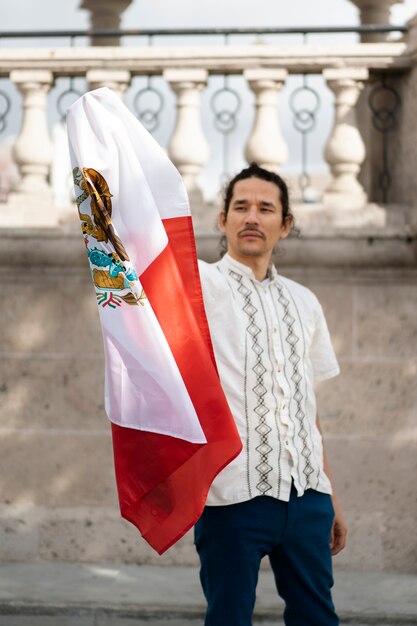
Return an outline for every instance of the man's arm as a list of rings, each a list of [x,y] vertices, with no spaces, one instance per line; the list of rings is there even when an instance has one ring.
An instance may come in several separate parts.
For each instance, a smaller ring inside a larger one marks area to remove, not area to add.
[[[346,543],[347,527],[337,498],[335,492],[332,478],[323,442],[323,467],[325,473],[331,482],[333,492],[332,497],[332,501],[335,513],[331,535],[331,549],[332,555],[336,555],[344,548]],[[318,414],[317,413],[316,424],[323,438],[321,426]]]

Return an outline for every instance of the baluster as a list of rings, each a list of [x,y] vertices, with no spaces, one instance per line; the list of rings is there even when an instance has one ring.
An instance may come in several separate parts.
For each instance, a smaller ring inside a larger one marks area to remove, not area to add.
[[[120,29],[121,18],[123,13],[127,8],[131,4],[132,0],[82,0],[79,8],[88,10],[90,13],[90,29],[94,31],[97,30],[111,30],[116,31]],[[120,37],[116,36],[103,36],[101,37],[93,37],[91,43],[94,46],[120,46]]]
[[[278,106],[278,95],[282,88],[287,77],[287,71],[279,69],[254,69],[245,71],[244,75],[251,89],[255,95],[255,115],[253,127],[245,149],[245,157],[249,164],[254,161],[264,168],[277,172],[288,157],[288,149],[281,132],[279,121]]]
[[[112,89],[121,99],[130,84],[131,76],[129,71],[119,70],[103,70],[92,70],[88,71],[86,76],[90,89],[96,89],[102,87],[107,87]]]
[[[350,0],[357,6],[360,11],[361,25],[372,25],[376,24],[381,25],[390,25],[390,9],[392,5],[397,4],[404,0]],[[373,43],[387,40],[388,33],[361,33],[361,42]]]
[[[40,70],[16,70],[11,72],[10,78],[16,85],[23,97],[23,120],[21,130],[13,149],[13,155],[22,177],[14,189],[18,192],[34,193],[38,192],[47,193],[51,191],[48,182],[48,177],[52,154],[52,148],[47,123],[47,95],[53,83],[53,76],[51,72]]]
[[[190,198],[191,203],[196,210],[197,214],[202,211],[202,204],[203,200],[202,193],[197,180],[202,167],[209,158],[209,146],[203,133],[201,121],[201,92],[207,83],[208,73],[204,70],[166,70],[163,75],[177,96],[177,115],[175,128],[168,145],[168,153],[171,159],[181,173]]]
[[[356,106],[359,96],[368,77],[368,70],[352,68],[344,69],[326,69],[323,73],[329,87],[333,91],[335,98],[335,114],[333,128],[328,142],[325,148],[325,158],[330,167],[333,178],[324,195],[324,204],[326,208],[337,210],[341,209],[352,210],[364,207],[367,202],[367,196],[357,177],[365,157],[365,146],[358,129],[356,114]]]
[[[413,58],[416,53],[417,49],[417,13],[407,22],[408,31],[406,37],[407,49],[407,53]]]

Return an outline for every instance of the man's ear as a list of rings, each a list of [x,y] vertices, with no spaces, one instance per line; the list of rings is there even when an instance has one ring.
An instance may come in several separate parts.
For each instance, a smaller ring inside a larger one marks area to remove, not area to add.
[[[293,226],[293,219],[291,216],[287,216],[281,228],[280,239],[284,239],[287,238],[291,231]]]
[[[225,233],[226,217],[226,215],[224,211],[222,211],[219,215],[218,220],[218,224],[219,228],[222,233]]]

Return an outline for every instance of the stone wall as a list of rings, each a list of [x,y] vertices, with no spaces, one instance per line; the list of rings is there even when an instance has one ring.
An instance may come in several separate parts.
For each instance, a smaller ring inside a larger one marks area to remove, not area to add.
[[[135,563],[196,563],[190,534],[161,558],[155,555],[132,526],[119,517],[115,487],[109,426],[103,410],[103,360],[99,325],[94,295],[81,238],[78,231],[55,231],[48,234],[33,231],[3,232],[0,243],[0,351],[0,560],[121,561]],[[335,482],[350,526],[349,547],[336,561],[339,568],[417,572],[417,548],[415,538],[417,519],[416,463],[417,371],[417,290],[415,245],[408,244],[408,257],[403,253],[404,263],[392,260],[391,249],[407,245],[391,241],[380,242],[375,250],[368,240],[311,239],[307,241],[293,239],[287,243],[287,255],[278,259],[283,273],[313,288],[324,307],[342,369],[342,376],[319,387],[319,407]],[[342,263],[328,263],[333,248],[344,250]],[[378,262],[353,263],[360,250]]]
[[[384,271],[368,274],[364,271],[353,276],[347,272],[337,280],[331,274],[325,282],[315,279],[306,281],[323,303],[342,370],[341,376],[324,384],[319,392],[319,408],[323,413],[324,428],[330,462],[350,528],[348,550],[335,560],[340,566],[380,570],[417,571],[417,545],[412,533],[417,521],[417,492],[415,484],[417,431],[417,390],[415,383],[417,372],[417,322],[415,313],[417,302],[417,286],[415,273]]]

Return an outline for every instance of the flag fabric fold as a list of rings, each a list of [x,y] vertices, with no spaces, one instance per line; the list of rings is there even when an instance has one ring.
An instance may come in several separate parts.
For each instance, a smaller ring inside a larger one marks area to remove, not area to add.
[[[189,203],[181,177],[164,152],[113,92],[103,88],[84,94],[69,110],[67,117],[70,150],[79,215],[100,315],[105,357],[105,409],[111,421],[116,478],[122,516],[134,524],[152,547],[161,554],[177,541],[195,523],[202,512],[210,485],[219,471],[240,453],[241,443],[218,377],[202,298]]]

